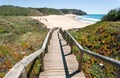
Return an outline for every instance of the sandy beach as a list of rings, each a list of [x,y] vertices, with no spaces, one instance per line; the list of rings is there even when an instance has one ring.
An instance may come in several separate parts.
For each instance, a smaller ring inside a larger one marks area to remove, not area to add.
[[[45,25],[46,25],[48,29],[49,28],[60,27],[58,28],[62,27],[62,29],[66,30],[74,28],[82,28],[89,25],[94,24],[93,22],[83,21],[85,20],[79,20],[75,19],[76,15],[72,14],[69,14],[65,15],[56,15],[42,16],[36,16],[32,17],[32,18],[37,20],[41,22]]]

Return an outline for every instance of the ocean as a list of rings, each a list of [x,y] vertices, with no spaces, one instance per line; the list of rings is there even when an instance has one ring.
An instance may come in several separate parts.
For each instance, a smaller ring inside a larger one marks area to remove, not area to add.
[[[90,14],[86,15],[75,17],[80,20],[84,20],[94,22],[102,21],[100,20],[106,15],[104,14]]]

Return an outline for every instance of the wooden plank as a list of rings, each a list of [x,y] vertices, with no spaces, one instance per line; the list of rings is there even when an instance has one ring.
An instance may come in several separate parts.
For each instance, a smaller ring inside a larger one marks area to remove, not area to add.
[[[69,72],[70,78],[85,78],[85,76],[83,72],[81,71],[80,73],[78,70],[78,63],[75,56],[72,54],[70,54],[71,50],[70,46],[68,45],[64,46],[63,47],[64,55],[66,60],[67,66]],[[63,40],[61,41],[62,43],[62,45],[68,44]],[[74,73],[75,73],[75,74],[74,75]]]
[[[52,37],[50,41],[50,45],[48,47],[48,52],[45,56],[45,71],[40,73],[40,78],[65,78],[65,74],[63,62],[62,57],[60,46],[59,41],[57,34],[57,31],[55,31],[54,33],[53,31]]]
[[[78,63],[74,55],[72,54],[68,55],[66,54],[69,54],[71,49],[70,50],[70,46],[66,45],[66,42],[63,40],[62,35],[59,36],[61,39],[63,51],[65,53],[62,53],[62,52],[59,41],[60,41],[58,38],[57,34],[58,30],[57,30],[53,32],[52,37],[50,41],[50,45],[48,47],[48,52],[45,56],[45,63],[44,61],[45,67],[45,71],[40,73],[40,74],[39,78],[85,78],[84,74],[83,72],[79,72],[77,71],[78,67]],[[66,61],[67,67],[67,68],[65,68],[66,66],[65,67],[65,63]],[[66,69],[69,71],[66,73]],[[65,60],[64,59],[65,57]]]

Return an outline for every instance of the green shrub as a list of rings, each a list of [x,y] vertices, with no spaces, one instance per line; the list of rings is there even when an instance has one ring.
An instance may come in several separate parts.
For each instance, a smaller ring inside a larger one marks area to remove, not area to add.
[[[118,10],[114,9],[116,10],[111,10],[107,15],[103,17],[102,21],[120,21],[120,10]]]

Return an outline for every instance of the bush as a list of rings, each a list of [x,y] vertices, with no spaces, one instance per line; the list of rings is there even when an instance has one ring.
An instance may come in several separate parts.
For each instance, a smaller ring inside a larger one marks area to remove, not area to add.
[[[116,10],[112,10],[105,16],[104,16],[102,20],[105,21],[119,21],[120,19],[120,10],[118,10],[114,9]]]

